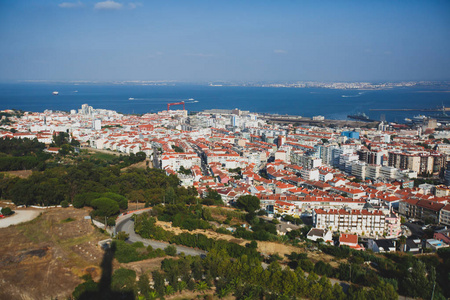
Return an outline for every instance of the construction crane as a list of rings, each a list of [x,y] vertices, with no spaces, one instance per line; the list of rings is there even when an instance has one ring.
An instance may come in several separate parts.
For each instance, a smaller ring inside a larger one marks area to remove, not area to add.
[[[167,111],[171,110],[170,109],[170,106],[177,105],[183,105],[183,110],[185,110],[185,103],[183,100],[182,102],[170,103],[167,104]]]

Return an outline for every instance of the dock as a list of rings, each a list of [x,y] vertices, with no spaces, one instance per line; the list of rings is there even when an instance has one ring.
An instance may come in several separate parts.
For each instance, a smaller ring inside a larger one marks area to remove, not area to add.
[[[435,112],[450,111],[450,107],[442,107],[440,108],[403,108],[393,109],[383,108],[369,109],[369,111],[416,111],[431,112]]]

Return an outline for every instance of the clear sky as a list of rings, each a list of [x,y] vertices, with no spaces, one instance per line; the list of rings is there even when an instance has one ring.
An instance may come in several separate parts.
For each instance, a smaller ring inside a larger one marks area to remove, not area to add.
[[[238,81],[294,81],[298,80],[339,81],[450,80],[450,1],[414,0],[365,1],[285,0],[143,0],[139,2],[124,0],[104,1],[76,0],[0,0],[0,80],[95,80],[100,81],[121,80]]]

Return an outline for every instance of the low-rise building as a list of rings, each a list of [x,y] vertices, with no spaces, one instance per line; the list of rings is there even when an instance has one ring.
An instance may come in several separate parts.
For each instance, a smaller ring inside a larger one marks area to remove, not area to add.
[[[446,204],[441,210],[439,216],[439,223],[442,224],[446,225],[450,225],[450,204]]]
[[[356,234],[351,234],[341,233],[340,237],[339,238],[339,245],[342,246],[347,246],[353,249],[358,250],[364,250],[364,247],[360,246],[358,243],[358,235]]]
[[[307,239],[315,241],[321,239],[326,242],[332,242],[332,232],[325,229],[312,228],[308,233],[307,235]]]
[[[378,239],[380,240],[369,239],[368,242],[368,249],[371,249],[372,251],[377,253],[394,252],[396,249],[395,245],[393,240],[387,239]]]
[[[445,204],[429,200],[421,199],[423,200],[411,199],[407,199],[400,202],[399,205],[399,213],[409,218],[412,218],[430,221],[432,223],[436,223],[440,221],[440,213],[441,209],[445,207]]]

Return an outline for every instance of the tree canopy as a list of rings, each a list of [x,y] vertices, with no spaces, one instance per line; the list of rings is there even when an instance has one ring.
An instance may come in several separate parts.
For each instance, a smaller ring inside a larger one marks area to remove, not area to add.
[[[250,195],[246,195],[244,196],[240,196],[237,201],[236,204],[238,208],[241,208],[248,212],[253,212],[260,208],[260,201],[258,197]]]

